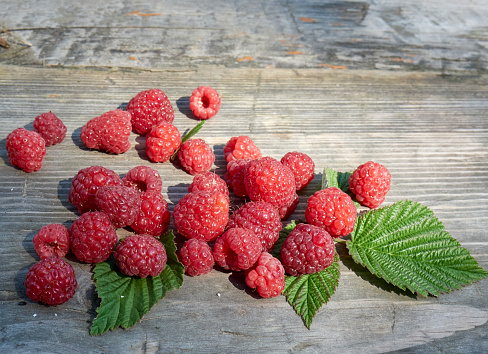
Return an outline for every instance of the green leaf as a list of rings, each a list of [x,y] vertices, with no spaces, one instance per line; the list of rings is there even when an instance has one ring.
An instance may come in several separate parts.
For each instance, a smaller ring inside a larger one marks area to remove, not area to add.
[[[271,253],[276,258],[280,259],[280,255],[282,246],[284,242],[288,236],[291,231],[296,227],[297,224],[293,219],[289,224],[280,231],[280,235]]]
[[[374,274],[399,288],[426,296],[430,294],[437,296],[442,292],[448,292],[453,289],[459,289],[464,286],[488,277],[488,272],[479,266],[476,261],[464,247],[446,231],[442,222],[435,217],[433,212],[427,207],[411,201],[400,201],[390,206],[367,212],[358,218],[350,239],[346,244],[355,262],[361,264]]]
[[[126,276],[119,272],[113,258],[98,264],[94,268],[95,287],[101,300],[100,306],[97,310],[97,316],[93,321],[91,328],[91,335],[99,335],[118,327],[127,328],[134,326],[151,308],[155,304],[166,295],[167,291],[179,288],[183,282],[184,267],[177,259],[173,232],[169,231],[159,239],[164,245],[167,255],[166,267],[159,276],[143,278]]]
[[[180,146],[182,145],[188,140],[197,134],[201,129],[206,121],[207,120],[202,120],[202,121],[198,123],[198,124],[182,137],[182,142]],[[172,161],[174,161],[180,149],[179,147],[172,155],[170,159]]]
[[[349,187],[349,178],[352,172],[338,172],[330,168],[326,168],[323,172],[321,189],[325,189],[329,187],[336,187],[340,189],[344,192],[348,194],[352,199],[357,208],[361,205],[355,200],[355,196],[350,192]]]

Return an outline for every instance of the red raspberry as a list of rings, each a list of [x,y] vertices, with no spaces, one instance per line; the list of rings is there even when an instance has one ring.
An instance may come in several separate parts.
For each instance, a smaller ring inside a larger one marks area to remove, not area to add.
[[[132,224],[136,219],[139,212],[141,201],[138,191],[130,187],[124,186],[102,186],[96,191],[95,201],[98,207],[98,209],[108,215],[115,228],[121,228]]]
[[[289,201],[278,208],[279,215],[282,220],[288,219],[294,212],[299,203],[299,198],[296,192]]]
[[[45,141],[38,133],[24,129],[26,128],[18,128],[8,134],[6,142],[6,149],[8,153],[8,157],[11,164],[23,170],[28,173],[30,173],[41,169],[44,156],[46,154]]]
[[[205,241],[196,239],[188,239],[178,253],[178,259],[183,265],[187,274],[191,276],[197,276],[207,274],[212,270],[215,263],[212,251],[209,245]]]
[[[142,234],[144,235],[131,235],[126,237],[118,244],[114,253],[114,257],[117,265],[123,274],[131,276],[138,276],[142,278],[145,278],[149,276],[156,277],[164,270],[167,260],[167,255],[163,244],[152,236]]]
[[[74,294],[78,284],[77,283],[73,267],[63,259],[53,256],[42,260],[32,266],[29,270],[25,280],[26,293],[28,297],[34,301],[46,304],[52,306],[60,305],[68,301]]]
[[[77,259],[82,262],[89,263],[99,263],[105,261],[111,254],[118,239],[116,233],[115,229],[111,222],[110,218],[103,212],[86,212],[76,219],[71,226],[71,249]]]
[[[211,118],[217,114],[220,108],[221,99],[217,91],[210,87],[206,86],[201,86],[192,92],[190,99],[190,108],[195,116],[199,119],[205,120]]]
[[[127,105],[126,110],[132,114],[132,128],[137,134],[144,135],[148,133],[154,125],[164,121],[165,122],[172,123],[174,119],[174,111],[169,99],[164,92],[159,89],[152,89],[139,92],[136,96],[131,99]]]
[[[216,239],[219,235],[223,233],[229,219],[229,198],[224,194],[217,192],[209,192],[204,191],[200,192],[189,193],[179,200],[173,211],[174,225],[179,233],[189,239],[194,238],[200,239],[208,242]]]
[[[272,249],[279,237],[280,231],[282,227],[280,216],[276,207],[266,202],[259,201],[255,202],[248,202],[235,211],[229,219],[228,228],[235,228],[237,227],[251,230],[260,238],[264,251],[269,251]]]
[[[326,189],[318,191],[309,198],[305,214],[306,221],[310,224],[323,228],[333,237],[340,237],[345,236],[353,231],[357,215],[357,210],[350,196],[341,190],[335,187],[330,187]]]
[[[262,252],[256,263],[245,272],[245,279],[246,283],[250,288],[257,289],[258,293],[264,298],[278,297],[285,288],[285,271],[283,266],[279,260],[267,252]]]
[[[139,212],[134,222],[130,225],[135,232],[139,234],[148,234],[152,236],[159,237],[168,229],[170,222],[170,212],[168,208],[168,204],[160,192],[152,191],[147,191],[140,194],[141,203],[140,205]]]
[[[131,121],[131,113],[117,109],[103,113],[100,117],[91,118],[82,128],[81,133],[81,139],[88,148],[106,151],[113,154],[118,154],[123,153],[129,150],[131,146],[129,139],[132,128]]]
[[[137,166],[128,171],[127,175],[122,179],[126,186],[131,187],[140,192],[155,191],[161,193],[163,184],[162,179],[158,171],[148,166]]]
[[[229,162],[236,159],[256,159],[262,157],[260,149],[257,147],[250,137],[246,136],[241,136],[237,137],[232,137],[226,144],[223,149],[224,151],[226,161]]]
[[[281,251],[281,261],[287,273],[293,276],[299,276],[305,274],[312,274],[323,270],[330,266],[333,262],[335,253],[335,248],[333,240],[327,231],[317,226],[306,224],[298,224],[288,236],[284,242]]]
[[[224,176],[228,186],[232,189],[235,195],[239,197],[246,197],[247,194],[244,182],[245,171],[250,160],[248,159],[238,159],[227,162],[227,171]]]
[[[235,271],[239,271],[249,269],[258,259],[262,251],[262,245],[260,239],[251,230],[240,228],[231,228],[224,233],[215,241],[213,254],[215,260],[222,268]]]
[[[95,195],[99,187],[106,186],[123,185],[122,179],[113,171],[101,166],[92,166],[83,169],[78,172],[73,179],[69,195],[69,201],[78,208],[79,213],[83,213],[89,211],[96,211],[98,208],[95,199]]]
[[[200,174],[195,175],[191,184],[189,185],[188,190],[189,193],[201,191],[219,192],[228,196],[229,196],[229,191],[226,182],[216,174],[212,172],[208,171]]]
[[[62,258],[66,256],[70,249],[70,230],[62,224],[53,223],[42,227],[33,238],[34,247],[41,259],[45,259],[51,256],[56,256]]]
[[[54,114],[51,112],[47,112],[35,117],[33,124],[34,130],[42,136],[45,141],[45,145],[46,147],[60,143],[63,141],[66,135],[67,129],[63,122]]]
[[[289,168],[293,172],[295,180],[296,186],[297,191],[304,188],[312,181],[314,177],[315,165],[312,159],[307,155],[303,153],[297,152],[289,152],[281,159],[281,163]]]
[[[168,161],[176,150],[180,147],[182,140],[179,131],[173,124],[166,122],[161,122],[152,128],[146,136],[146,153],[149,159],[154,162],[163,162]]]
[[[194,175],[205,172],[210,171],[215,160],[215,156],[210,147],[207,145],[203,139],[189,139],[182,145],[178,153],[178,157],[182,165],[186,171],[192,175]]]
[[[378,207],[384,202],[386,195],[390,189],[391,183],[391,175],[384,165],[370,161],[358,167],[349,178],[349,188],[352,193],[355,194],[356,199],[360,204],[373,209]]]

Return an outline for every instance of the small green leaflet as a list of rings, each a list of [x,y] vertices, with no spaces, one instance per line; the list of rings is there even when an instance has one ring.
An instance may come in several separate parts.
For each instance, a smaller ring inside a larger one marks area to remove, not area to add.
[[[91,335],[100,335],[117,327],[128,328],[134,326],[151,308],[155,304],[166,295],[167,291],[179,288],[183,282],[184,267],[177,259],[173,232],[169,231],[159,239],[164,245],[167,255],[166,267],[159,276],[143,278],[126,276],[118,272],[115,262],[112,258],[108,261],[97,264],[94,269],[94,275],[96,290],[102,302],[97,310],[97,316],[93,321],[91,328]]]
[[[346,244],[354,261],[366,267],[370,272],[403,290],[407,290],[426,296],[430,294],[437,296],[442,292],[448,292],[488,277],[488,272],[479,266],[476,261],[464,247],[446,231],[441,221],[437,219],[429,208],[418,203],[410,201],[400,201],[390,206],[368,212],[358,218],[354,230],[351,234],[351,239]]]
[[[356,201],[354,196],[349,190],[349,178],[352,173],[350,172],[338,172],[330,168],[326,168],[323,172],[321,189],[325,189],[329,187],[336,187],[340,189],[344,192],[348,194],[352,199],[357,208],[361,205]]]
[[[280,231],[280,235],[271,253],[276,258],[280,259],[280,254],[282,246],[287,237],[292,230],[296,227],[297,224],[293,219],[289,224]]]
[[[206,121],[204,120],[203,120],[200,122],[186,134],[182,137],[182,141],[180,146],[186,142],[188,140],[197,134],[201,129]],[[174,160],[178,154],[179,148],[172,154],[172,155],[170,159],[171,161],[175,161]]]

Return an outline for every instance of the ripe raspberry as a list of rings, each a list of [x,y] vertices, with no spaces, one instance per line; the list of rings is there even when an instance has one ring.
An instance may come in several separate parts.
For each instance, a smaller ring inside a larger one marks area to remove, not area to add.
[[[140,209],[141,200],[138,191],[130,187],[124,186],[102,186],[96,191],[95,201],[99,210],[107,214],[115,228],[121,228],[130,225],[135,221]]]
[[[245,273],[245,279],[246,283],[250,288],[257,289],[258,293],[264,298],[278,297],[285,288],[285,271],[283,266],[279,260],[267,252],[262,252],[256,263],[249,269]]]
[[[309,198],[305,214],[306,221],[310,224],[323,228],[333,237],[340,237],[345,236],[353,231],[357,215],[357,210],[350,196],[341,190],[335,187],[330,187],[326,189],[318,191]]]
[[[264,251],[269,251],[272,249],[279,237],[280,231],[282,227],[280,216],[276,207],[266,202],[258,201],[254,202],[249,202],[243,205],[233,213],[229,220],[227,228],[235,228],[237,227],[252,230],[254,234],[260,238]]]
[[[284,242],[281,251],[281,261],[285,270],[289,275],[298,276],[305,274],[312,274],[324,270],[332,264],[334,259],[335,249],[334,243],[332,237],[323,229],[314,225],[304,224],[298,224],[288,236]]]
[[[170,223],[170,212],[168,208],[168,204],[161,193],[151,190],[140,194],[141,203],[140,204],[139,212],[134,222],[130,225],[137,234],[146,234],[157,237],[161,236],[168,228]]]
[[[128,171],[127,175],[122,179],[125,186],[131,187],[139,192],[154,191],[161,193],[163,184],[162,179],[158,171],[148,166],[137,166]]]
[[[46,225],[39,230],[33,238],[34,247],[41,259],[45,259],[51,256],[56,256],[62,258],[69,252],[70,246],[70,230],[63,225],[54,223],[52,224]]]
[[[258,237],[251,230],[240,228],[231,228],[224,233],[215,241],[213,254],[215,260],[222,268],[235,271],[239,271],[249,269],[258,259],[262,251],[262,244]]]
[[[62,258],[52,256],[42,260],[32,266],[29,270],[25,280],[26,293],[28,297],[34,301],[46,304],[52,306],[60,305],[68,301],[74,294],[78,284],[77,283],[74,270],[72,266]]]
[[[210,171],[215,160],[215,156],[211,148],[207,145],[203,139],[189,139],[182,145],[178,153],[178,157],[182,165],[186,171],[192,175],[194,175],[205,172]]]
[[[241,136],[237,137],[232,137],[226,144],[223,149],[224,151],[226,161],[229,162],[236,159],[257,159],[262,157],[260,149],[257,147],[250,137],[246,136]]]
[[[203,191],[197,192],[189,193],[179,200],[173,211],[174,225],[179,233],[189,239],[192,238],[200,239],[208,242],[216,239],[224,231],[229,219],[229,198],[224,194],[217,192],[209,192]]]
[[[74,221],[71,227],[71,249],[77,259],[82,262],[89,263],[99,263],[105,261],[111,254],[118,239],[116,233],[115,229],[110,219],[104,212],[87,212],[83,214]]]
[[[149,276],[156,277],[164,270],[167,260],[167,255],[163,244],[152,236],[142,234],[144,235],[131,235],[126,237],[118,244],[114,253],[114,257],[117,265],[123,274],[131,276],[138,276],[142,278],[145,278]]]
[[[45,145],[46,147],[60,143],[63,141],[66,135],[67,129],[63,122],[54,114],[51,112],[47,112],[35,117],[33,124],[34,130],[42,136],[45,141]]]
[[[100,117],[91,118],[82,128],[81,133],[81,139],[88,148],[106,151],[113,154],[118,154],[123,153],[129,150],[131,146],[129,139],[132,128],[131,121],[131,113],[117,109],[103,113]]]
[[[69,201],[78,208],[79,214],[89,211],[96,211],[98,207],[95,201],[95,195],[99,187],[106,186],[123,185],[122,179],[113,171],[101,166],[90,166],[79,171],[73,179],[69,195]]]
[[[373,209],[378,207],[384,202],[386,195],[390,189],[391,183],[391,175],[384,165],[370,161],[357,168],[349,178],[349,188],[352,193],[355,194],[356,199],[360,204]]]
[[[285,154],[281,160],[281,163],[289,168],[293,172],[295,180],[296,186],[297,191],[304,188],[313,180],[314,176],[315,165],[312,159],[307,155],[303,153],[297,152],[289,152]]]
[[[206,86],[200,86],[192,92],[190,99],[190,108],[195,116],[199,119],[205,120],[211,118],[217,114],[220,108],[221,99],[217,91],[210,87]]]
[[[41,169],[44,156],[46,154],[45,141],[38,133],[24,129],[26,128],[18,128],[8,134],[6,144],[6,149],[8,153],[9,162],[28,173],[30,173]]]
[[[166,122],[161,122],[153,127],[146,136],[146,153],[149,159],[154,162],[163,162],[168,161],[176,150],[180,147],[182,140],[179,131],[173,124]]]
[[[299,203],[299,198],[297,194],[298,193],[295,193],[288,202],[282,205],[278,208],[279,215],[282,220],[288,219],[294,212]]]
[[[189,185],[188,190],[189,193],[201,191],[219,192],[229,196],[229,191],[226,182],[216,174],[210,171],[195,175],[191,184]]]
[[[174,119],[174,111],[169,99],[164,92],[159,89],[152,89],[139,92],[136,96],[131,99],[127,105],[126,110],[132,114],[132,128],[137,134],[144,135],[148,133],[152,127],[163,121],[165,122],[172,123]]]
[[[247,197],[246,187],[245,189],[244,179],[245,171],[250,160],[248,159],[236,159],[231,161],[227,163],[227,171],[224,176],[227,184],[233,191],[236,196],[241,197]]]
[[[188,275],[193,276],[203,275],[208,273],[212,270],[215,263],[212,251],[209,245],[205,241],[196,239],[188,239],[178,253],[178,257],[179,261],[183,264],[185,271]]]

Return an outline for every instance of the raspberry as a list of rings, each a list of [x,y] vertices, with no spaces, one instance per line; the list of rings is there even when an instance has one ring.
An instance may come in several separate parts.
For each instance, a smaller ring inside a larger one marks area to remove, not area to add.
[[[185,271],[188,275],[193,276],[203,275],[208,273],[212,270],[215,263],[212,251],[209,245],[205,241],[196,239],[188,239],[178,253],[178,257],[179,261],[183,264]]]
[[[164,233],[168,229],[170,222],[170,212],[168,208],[168,204],[164,199],[160,192],[152,191],[147,191],[140,194],[140,199],[141,201],[138,215],[136,217],[135,221],[130,225],[135,232],[139,234],[148,234],[152,236],[158,237]]]
[[[278,297],[285,288],[285,271],[283,266],[279,260],[267,252],[262,252],[256,263],[245,272],[245,282],[250,288],[257,289],[258,292],[263,298]]]
[[[335,253],[335,248],[333,240],[327,231],[317,226],[306,224],[298,224],[288,236],[284,242],[281,251],[281,261],[285,270],[289,275],[298,276],[305,274],[312,274],[323,270],[330,266],[333,262]]]
[[[135,189],[140,192],[153,191],[161,193],[163,184],[162,179],[158,171],[148,166],[137,166],[128,171],[127,175],[123,178],[122,178],[124,185]]]
[[[72,266],[62,258],[52,256],[42,260],[32,266],[29,270],[25,280],[26,293],[28,297],[34,301],[53,306],[59,305],[68,301],[74,294],[78,284],[77,283],[74,270]]]
[[[71,249],[77,259],[82,262],[89,263],[99,263],[105,261],[111,254],[118,239],[114,228],[109,217],[104,212],[87,212],[83,214],[74,221],[71,227]]]
[[[299,198],[296,192],[289,201],[279,207],[278,210],[281,219],[284,220],[289,218],[294,212],[299,203]]]
[[[61,224],[52,223],[54,224],[46,225],[39,230],[33,238],[34,247],[41,259],[45,259],[51,256],[56,256],[61,258],[66,256],[70,248],[70,230]]]
[[[259,201],[255,202],[248,202],[235,211],[229,219],[228,228],[233,228],[238,227],[251,230],[260,238],[264,251],[268,251],[272,249],[279,237],[280,231],[282,227],[280,216],[276,207],[266,202]]]
[[[167,260],[167,255],[163,244],[152,236],[143,234],[141,235],[131,235],[126,237],[118,244],[114,253],[114,257],[117,265],[123,274],[131,276],[138,276],[142,278],[145,278],[149,276],[156,277],[164,270]]]
[[[124,185],[122,179],[113,171],[101,166],[90,166],[79,171],[73,179],[69,195],[69,201],[78,208],[79,213],[83,213],[89,211],[96,211],[98,207],[95,201],[95,195],[98,189],[102,186]]]
[[[166,122],[162,122],[152,127],[146,137],[146,153],[149,159],[154,162],[163,162],[168,161],[176,150],[180,147],[182,140],[179,131],[173,124]]]
[[[260,149],[257,147],[250,137],[246,136],[241,136],[237,137],[232,137],[226,144],[223,149],[224,151],[226,161],[229,162],[236,159],[256,159],[262,157]]]
[[[345,236],[353,231],[357,215],[357,210],[350,196],[341,190],[335,187],[331,187],[316,192],[309,198],[305,214],[306,221],[310,224],[323,228],[333,237],[340,237]]]
[[[312,159],[307,155],[303,153],[297,152],[289,152],[282,157],[281,162],[283,165],[288,167],[293,172],[295,180],[296,186],[297,191],[304,188],[312,181],[314,177],[314,173],[315,165]]]
[[[100,117],[91,118],[82,128],[81,133],[81,139],[88,148],[106,151],[113,154],[118,154],[123,153],[129,150],[131,146],[129,139],[132,127],[131,122],[131,113],[117,109],[103,113]]]
[[[102,186],[96,191],[95,201],[99,210],[108,215],[115,228],[121,228],[132,224],[136,219],[139,212],[141,200],[138,191],[130,187],[124,186]]]
[[[216,174],[210,171],[195,175],[191,184],[189,185],[188,190],[189,193],[193,192],[202,191],[219,192],[228,196],[229,196],[229,191],[226,182]]]
[[[245,171],[250,160],[248,159],[237,159],[231,161],[227,163],[227,171],[224,176],[228,186],[232,189],[235,195],[239,197],[247,197],[246,187],[245,189],[244,179]]]
[[[54,114],[51,112],[47,112],[35,117],[33,124],[34,130],[42,136],[45,141],[45,145],[46,147],[60,143],[63,141],[66,135],[67,129],[63,122]]]
[[[8,157],[11,164],[23,170],[28,173],[30,173],[41,169],[44,156],[46,154],[45,141],[38,133],[24,129],[26,128],[18,128],[8,134],[6,144],[6,149],[8,153]]]
[[[260,239],[250,230],[239,228],[231,228],[224,233],[215,241],[213,254],[216,262],[224,269],[235,271],[239,271],[249,269],[258,259],[262,251],[262,245]]]
[[[182,145],[178,153],[178,157],[183,167],[186,171],[192,175],[194,175],[205,172],[210,171],[215,160],[215,156],[211,149],[205,142],[203,139],[189,139]]]
[[[362,205],[373,209],[378,207],[384,202],[386,195],[390,189],[391,183],[391,175],[384,165],[370,161],[357,168],[349,178],[349,188],[352,193],[355,194],[356,200]]]
[[[150,131],[152,127],[163,121],[165,122],[172,123],[174,119],[174,111],[169,99],[164,92],[159,89],[152,89],[139,92],[136,96],[131,99],[127,105],[126,110],[132,114],[132,128],[137,134],[144,135]]]
[[[195,116],[199,119],[205,120],[211,118],[217,114],[220,108],[221,99],[217,91],[210,87],[206,86],[201,86],[192,92],[190,99],[190,108]]]
[[[189,193],[179,200],[173,211],[174,225],[179,233],[189,239],[194,238],[200,239],[208,242],[216,239],[219,235],[223,233],[229,219],[229,198],[224,194],[217,192],[209,192],[204,191]]]

